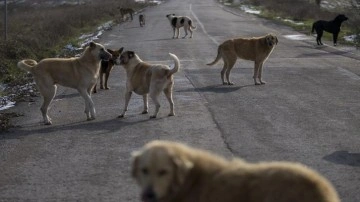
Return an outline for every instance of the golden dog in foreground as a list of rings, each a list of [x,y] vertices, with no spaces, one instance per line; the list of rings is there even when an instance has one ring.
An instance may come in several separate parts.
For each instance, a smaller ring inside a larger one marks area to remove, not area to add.
[[[216,59],[211,63],[206,65],[214,65],[222,58],[224,62],[223,68],[221,72],[221,78],[224,85],[232,85],[235,84],[231,82],[229,77],[231,69],[232,69],[238,57],[247,60],[254,61],[254,73],[253,78],[256,85],[266,84],[262,79],[262,72],[263,64],[271,53],[278,42],[278,40],[276,36],[272,34],[267,34],[266,36],[249,38],[239,38],[227,40],[218,46],[218,53]],[[227,82],[225,82],[224,77],[225,72]],[[260,80],[257,83],[257,77]]]
[[[133,153],[132,176],[136,179],[142,190],[141,199],[145,202],[338,202],[340,201],[334,187],[323,177],[318,173],[298,163],[282,162],[272,162],[250,163],[237,159],[230,161],[202,150],[192,148],[179,143],[164,141],[154,141],[147,144],[139,151]]]

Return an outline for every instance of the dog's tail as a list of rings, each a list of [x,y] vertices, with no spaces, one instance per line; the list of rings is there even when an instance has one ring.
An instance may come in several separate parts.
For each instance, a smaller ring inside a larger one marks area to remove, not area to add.
[[[180,62],[178,58],[175,54],[169,53],[170,57],[174,60],[175,65],[174,68],[169,71],[168,76],[170,76],[175,73],[178,72],[180,66]]]
[[[219,45],[218,50],[218,52],[216,58],[213,62],[206,64],[210,66],[216,64],[221,58],[221,54],[220,49],[221,51],[220,47]]]
[[[26,59],[24,60],[23,60],[17,63],[17,66],[20,68],[26,70],[24,71],[32,72],[34,65],[35,67],[38,63],[34,60],[30,59]]]
[[[192,28],[190,29],[196,30],[197,27],[193,25],[192,20],[188,20],[190,21],[188,22],[190,27]]]

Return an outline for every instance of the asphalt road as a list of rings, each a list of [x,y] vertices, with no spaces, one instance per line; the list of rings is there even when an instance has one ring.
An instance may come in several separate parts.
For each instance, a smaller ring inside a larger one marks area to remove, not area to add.
[[[110,77],[110,90],[101,90],[93,96],[97,112],[97,120],[88,122],[83,112],[84,102],[75,90],[61,88],[50,109],[53,125],[45,126],[41,124],[42,120],[39,109],[41,102],[21,103],[10,111],[22,112],[24,116],[12,120],[18,126],[5,134],[0,134],[0,201],[139,201],[139,190],[129,174],[131,152],[139,148],[148,141],[156,139],[176,140],[221,154],[229,158],[240,157],[253,162],[279,160],[301,162],[319,171],[334,184],[344,202],[360,202],[360,64],[358,55],[346,52],[346,47],[316,47],[314,38],[307,36],[294,40],[292,36],[300,34],[291,29],[240,11],[222,7],[212,0],[190,0],[178,1],[172,0],[164,4],[144,9],[147,20],[145,27],[141,28],[136,20],[122,24],[105,33],[100,42],[111,48],[124,47],[128,50],[134,50],[142,59],[153,63],[172,64],[168,52],[176,54],[181,59],[181,69],[175,76],[174,98],[176,117],[167,117],[169,106],[164,96],[160,96],[162,105],[157,119],[150,120],[148,115],[140,115],[142,108],[142,97],[134,95],[131,99],[127,118],[118,119],[124,104],[125,71],[120,67],[115,67]],[[239,36],[260,36],[270,32],[277,34],[280,41],[265,65],[263,77],[267,85],[253,86],[253,62],[238,60],[231,74],[234,86],[221,86],[220,72],[223,62],[211,67],[204,65],[215,58],[218,44],[228,38]],[[172,39],[172,30],[165,14],[173,13],[190,16],[197,27],[193,39]],[[150,113],[155,109],[151,101],[149,105]]]

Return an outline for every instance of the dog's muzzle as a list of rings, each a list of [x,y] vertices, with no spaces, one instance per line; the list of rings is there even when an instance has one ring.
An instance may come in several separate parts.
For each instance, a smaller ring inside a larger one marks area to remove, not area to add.
[[[150,187],[149,187],[145,189],[141,195],[141,198],[143,202],[157,202],[157,199],[156,194],[152,188]]]
[[[114,64],[116,65],[120,65],[121,63],[120,59],[118,56],[117,58],[113,58]]]

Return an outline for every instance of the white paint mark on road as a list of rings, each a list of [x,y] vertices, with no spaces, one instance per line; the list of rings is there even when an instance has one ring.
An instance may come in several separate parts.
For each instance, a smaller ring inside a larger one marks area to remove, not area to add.
[[[192,8],[192,4],[190,4],[190,11],[191,13],[197,21],[199,25],[205,34],[217,45],[219,45],[219,43],[215,38],[210,35],[209,35],[204,26],[197,16],[193,11]]]

